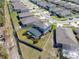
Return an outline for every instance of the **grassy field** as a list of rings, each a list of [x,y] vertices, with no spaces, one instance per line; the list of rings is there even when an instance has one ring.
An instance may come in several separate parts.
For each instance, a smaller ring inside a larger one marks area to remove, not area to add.
[[[6,49],[3,45],[0,44],[0,59],[8,59],[8,55]]]
[[[4,23],[3,17],[4,16],[0,15],[0,23]]]
[[[33,43],[32,39],[27,38],[27,35],[22,35],[27,31],[26,27],[25,29],[22,29],[17,32],[18,36],[20,40],[25,41],[31,44],[33,44]],[[35,45],[42,48],[45,44],[48,39],[49,39],[50,33],[49,33],[46,35],[38,41],[39,42],[33,45]]]
[[[56,30],[57,26],[57,24],[52,24],[52,30]]]
[[[11,17],[16,30],[19,30],[20,26],[19,25],[19,20],[17,18],[17,13],[13,11],[12,13],[11,11]]]
[[[25,45],[21,43],[20,42],[20,46],[22,53],[24,59],[53,59],[51,58],[56,59],[57,59],[56,54],[57,49],[53,48],[52,44],[51,39],[49,39],[47,44],[46,45],[45,50],[41,52],[38,51]],[[44,41],[43,40],[43,42],[44,42]]]
[[[4,22],[4,9],[3,11],[4,4],[4,0],[0,0],[0,26],[3,26]]]

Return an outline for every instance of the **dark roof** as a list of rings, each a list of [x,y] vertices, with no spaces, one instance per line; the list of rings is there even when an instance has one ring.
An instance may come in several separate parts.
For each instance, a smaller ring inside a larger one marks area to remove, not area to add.
[[[41,32],[34,28],[32,28],[29,30],[30,34],[31,34],[36,37],[40,37],[41,36]]]
[[[22,7],[24,8],[21,8],[17,11],[21,13],[25,12],[29,12],[29,9],[26,7]]]
[[[68,16],[72,15],[71,11],[66,9],[62,7],[53,7],[49,10],[52,12],[53,12],[58,15],[66,17],[67,16]]]
[[[66,28],[58,27],[56,31],[56,42],[58,43],[70,45],[77,45],[78,43],[76,39],[74,33],[73,35],[73,31],[69,28]]]
[[[41,22],[35,22],[32,24],[44,30],[48,28],[50,25],[49,23],[40,21]]]

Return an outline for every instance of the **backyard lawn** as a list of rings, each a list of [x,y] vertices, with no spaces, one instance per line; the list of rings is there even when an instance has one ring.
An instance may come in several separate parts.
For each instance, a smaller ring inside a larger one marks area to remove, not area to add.
[[[46,46],[44,51],[40,52],[32,48],[21,43],[20,42],[20,46],[22,53],[24,59],[51,59],[54,58],[52,59],[57,59],[56,54],[55,50],[56,52],[57,50],[58,49],[54,49],[52,45],[51,39],[50,38]],[[43,40],[43,42],[44,42],[44,41]]]
[[[28,28],[24,28],[26,29],[22,29],[17,32],[18,36],[20,40],[28,42],[28,43],[33,44],[33,42],[31,37],[30,39],[26,37],[28,36],[26,35],[22,35],[27,32]],[[50,33],[49,33],[42,38],[37,41],[39,42],[33,45],[35,45],[39,47],[43,48],[43,47],[48,39],[49,39]]]

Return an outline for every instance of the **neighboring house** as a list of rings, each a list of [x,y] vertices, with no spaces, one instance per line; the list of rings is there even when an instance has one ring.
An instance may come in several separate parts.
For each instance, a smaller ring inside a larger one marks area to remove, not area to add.
[[[41,2],[43,1],[37,3],[37,5],[39,5],[41,7],[46,8],[47,4],[46,2]]]
[[[24,18],[20,19],[21,23],[24,25],[33,24],[31,23],[39,21],[41,20],[37,17],[33,16],[31,16]]]
[[[34,28],[31,28],[27,33],[28,35],[34,39],[40,39],[42,35],[42,33],[38,30]]]
[[[29,10],[26,5],[25,7],[21,8],[18,10],[17,11],[18,13],[22,13],[29,12]]]
[[[46,22],[43,22],[39,21],[41,22],[36,22],[32,23],[34,28],[37,28],[39,30],[41,30],[39,31],[43,34],[45,34],[50,31],[51,31],[51,24],[50,24]]]
[[[71,28],[67,28],[59,27],[56,29],[56,42],[62,44],[63,45],[64,44],[74,46],[74,45],[77,46],[78,44],[77,39],[76,39],[74,34]]]
[[[46,7],[48,9],[46,10],[51,10],[52,7],[56,7],[56,5],[51,3],[48,3]]]
[[[78,58],[79,52],[79,48],[77,39],[76,39],[74,34],[73,33],[72,29],[70,28],[66,28],[58,27],[56,30],[56,45],[55,43],[56,47],[55,45],[56,48],[61,48],[62,50],[62,55],[71,59],[73,58],[74,59],[78,59],[79,57]],[[61,47],[58,46],[61,45]]]
[[[79,28],[78,27],[77,29],[73,31],[77,34],[79,34]]]
[[[43,1],[43,2],[39,0],[29,0],[32,2],[36,4],[41,7],[46,8],[44,9],[48,9],[47,5],[49,4],[47,3]]]
[[[25,12],[23,13],[18,13],[18,15],[20,19],[25,18],[32,16],[33,16],[33,14],[29,12]]]
[[[44,33],[45,34],[50,31],[51,31],[51,25],[47,23],[45,23],[38,21],[40,22],[35,22],[31,24],[33,25],[32,28],[26,33],[29,35],[33,38],[36,39],[40,39],[43,35],[44,37]]]
[[[19,1],[20,2],[15,1],[17,2],[13,2],[12,5],[13,10],[19,12],[17,13],[28,12],[30,10],[26,8],[28,7],[26,6],[21,2]]]
[[[79,4],[79,0],[65,0],[63,1],[71,2],[77,4]]]
[[[55,7],[55,4],[54,7],[50,8],[49,11],[53,13],[53,15],[64,17],[66,17],[72,15],[71,11],[66,9],[62,7]]]

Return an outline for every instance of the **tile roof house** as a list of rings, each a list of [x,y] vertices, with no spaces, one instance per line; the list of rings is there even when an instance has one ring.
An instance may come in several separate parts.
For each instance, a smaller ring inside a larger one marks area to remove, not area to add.
[[[25,5],[20,1],[18,2],[13,2],[12,4],[13,10],[19,12],[17,13],[29,12],[29,10],[26,5]]]
[[[58,1],[52,1],[54,0],[50,1],[55,4],[59,4],[59,5],[64,7],[68,9],[74,10],[79,12],[79,6],[76,4],[70,2],[66,2],[69,0],[65,1],[60,1],[62,0]],[[74,1],[75,1],[76,0],[74,0]]]

